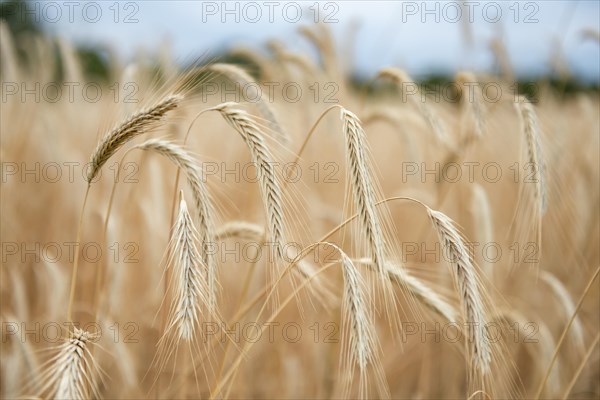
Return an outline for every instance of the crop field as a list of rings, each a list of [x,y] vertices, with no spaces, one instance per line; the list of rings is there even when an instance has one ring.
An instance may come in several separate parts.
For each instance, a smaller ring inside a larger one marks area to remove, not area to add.
[[[572,89],[561,80],[540,79],[528,85],[517,84],[497,42],[498,72],[461,71],[448,78],[421,83],[401,65],[381,65],[377,73],[358,81],[327,27],[319,24],[298,28],[297,36],[315,51],[304,55],[273,39],[262,52],[240,47],[221,57],[204,56],[180,63],[165,47],[158,58],[141,53],[129,62],[110,54],[102,80],[94,76],[71,42],[33,33],[13,34],[4,21],[0,26],[1,136],[1,253],[0,318],[2,326],[0,392],[5,399],[264,398],[378,398],[411,399],[598,398],[600,394],[600,245],[600,99],[597,87]],[[600,44],[596,32],[582,38]]]

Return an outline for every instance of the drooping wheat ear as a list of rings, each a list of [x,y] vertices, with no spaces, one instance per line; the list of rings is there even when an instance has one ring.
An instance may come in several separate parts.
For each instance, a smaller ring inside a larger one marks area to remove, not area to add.
[[[213,210],[212,202],[207,188],[202,178],[202,172],[200,167],[190,155],[181,147],[171,142],[159,139],[150,139],[136,146],[136,148],[153,151],[166,157],[182,170],[183,170],[186,176],[193,195],[198,217],[198,233],[199,241],[202,246],[209,246],[213,244],[214,236],[213,224],[212,220]],[[208,298],[209,304],[209,310],[211,314],[215,314],[218,292],[217,269],[217,261],[214,252],[206,248],[202,248],[201,255],[201,259],[207,269],[207,278],[209,294]]]
[[[461,100],[473,119],[474,126],[472,131],[474,138],[481,138],[485,133],[484,103],[481,90],[475,74],[468,72],[461,72],[456,75],[455,81],[460,85],[463,86]]]
[[[491,351],[490,344],[486,337],[486,317],[484,303],[480,291],[475,268],[466,246],[460,234],[454,225],[453,221],[443,213],[428,208],[428,214],[438,234],[439,240],[448,252],[448,256],[453,267],[453,275],[461,304],[464,320],[468,323],[467,330],[467,343],[468,353],[476,369],[484,374],[489,371],[491,360]]]
[[[373,262],[375,269],[380,275],[383,281],[387,281],[385,262],[385,244],[381,221],[376,210],[375,190],[373,184],[366,153],[367,147],[365,133],[356,115],[342,107],[341,115],[347,151],[348,168],[350,172],[354,203],[363,230],[367,240],[369,255]]]
[[[282,192],[278,178],[274,169],[273,157],[265,143],[264,136],[259,127],[250,115],[235,102],[227,102],[214,107],[233,128],[239,133],[249,149],[250,155],[257,169],[263,204],[267,220],[267,230],[270,240],[275,248],[275,254],[279,259],[283,258],[284,233]]]
[[[175,337],[179,340],[189,341],[193,339],[198,322],[199,324],[202,307],[210,308],[209,298],[211,297],[207,284],[203,277],[207,271],[207,267],[197,246],[199,242],[199,236],[189,212],[183,195],[181,195],[179,213],[173,231],[173,235],[171,243],[172,249],[168,267],[173,267],[174,272],[173,277],[174,299],[169,310],[168,322],[165,331],[175,330]]]
[[[59,347],[59,353],[49,360],[50,367],[42,374],[41,379],[42,385],[39,393],[44,394],[44,398],[67,399],[88,399],[92,397],[99,398],[99,394],[97,386],[97,379],[99,372],[91,353],[88,347],[91,341],[96,340],[96,335],[90,333],[76,327],[71,334],[69,339]]]
[[[396,284],[402,289],[406,290],[413,296],[430,310],[444,318],[448,322],[456,322],[456,313],[454,307],[444,300],[435,292],[417,278],[411,275],[402,267],[388,263],[387,268],[388,276],[391,281]]]
[[[540,134],[537,116],[532,104],[521,96],[516,104],[517,109],[520,113],[522,122],[522,128],[524,132],[526,140],[528,156],[528,162],[534,167],[535,185],[535,197],[542,215],[547,211],[547,192],[545,176],[545,165],[540,143]]]
[[[168,112],[176,108],[183,98],[183,95],[170,95],[155,105],[147,109],[143,109],[135,113],[110,131],[100,140],[91,157],[90,162],[91,166],[86,177],[89,184],[94,179],[105,162],[125,143],[137,136],[147,132],[156,126],[164,117]]]
[[[239,84],[241,93],[245,101],[253,102],[256,106],[266,121],[269,128],[276,133],[276,137],[279,142],[286,145],[289,141],[287,133],[279,123],[271,106],[264,99],[257,82],[242,68],[234,65],[228,64],[217,63],[210,65],[209,69],[223,75],[232,81]]]
[[[405,71],[395,68],[385,68],[379,71],[378,76],[390,79],[398,86],[402,95],[402,101],[409,100],[419,111],[421,115],[430,127],[437,138],[440,142],[446,145],[451,144],[446,129],[440,120],[426,102],[425,98],[418,86],[410,76]],[[410,88],[415,90],[415,92],[407,93],[406,90],[410,85]]]
[[[344,284],[344,291],[342,303],[342,321],[343,327],[341,357],[340,361],[341,371],[346,372],[346,390],[348,390],[355,366],[358,366],[360,376],[359,385],[360,398],[365,398],[367,393],[367,367],[371,364],[379,375],[379,363],[377,355],[377,342],[374,330],[374,322],[370,310],[368,297],[366,295],[366,288],[362,278],[352,261],[338,246],[328,243],[340,253]],[[349,339],[344,339],[347,334]]]

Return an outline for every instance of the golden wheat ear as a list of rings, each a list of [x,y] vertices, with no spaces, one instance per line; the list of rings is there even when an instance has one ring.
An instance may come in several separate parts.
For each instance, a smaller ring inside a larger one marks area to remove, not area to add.
[[[207,283],[204,278],[207,274],[207,267],[198,248],[199,236],[187,207],[187,205],[182,192],[180,202],[178,216],[174,227],[171,243],[170,259],[167,267],[173,268],[173,294],[174,298],[168,314],[168,321],[165,331],[175,330],[175,341],[189,341],[193,339],[200,319],[202,308],[208,310],[211,306],[209,300],[211,296]]]
[[[459,232],[450,218],[441,212],[427,208],[427,210],[431,221],[436,230],[441,243],[449,252],[449,258],[453,268],[453,274],[456,288],[457,288],[462,308],[463,317],[468,324],[467,333],[467,343],[468,353],[475,368],[474,373],[486,375],[489,371],[492,358],[492,352],[489,341],[486,336],[486,313],[483,299],[481,295],[475,267],[464,242]]]
[[[375,191],[368,165],[366,150],[366,136],[357,116],[342,107],[341,114],[343,125],[343,131],[345,136],[348,162],[348,168],[350,172],[354,201],[361,224],[367,239],[370,255],[376,270],[384,278],[386,271],[384,263],[385,257],[385,243],[380,221],[375,205]]]
[[[531,103],[521,96],[515,106],[520,114],[522,122],[522,127],[526,140],[528,161],[534,168],[535,191],[534,192],[536,201],[539,207],[540,215],[542,215],[546,212],[548,204],[547,203],[546,170],[541,145],[541,135],[537,115]]]
[[[212,108],[219,112],[225,120],[231,126],[240,134],[248,149],[251,157],[256,166],[263,205],[267,221],[268,238],[274,247],[276,260],[283,260],[285,256],[283,249],[285,242],[283,195],[280,182],[275,170],[274,158],[264,140],[265,136],[256,122],[246,111],[240,108],[239,104],[232,102],[226,102]],[[276,276],[275,263],[273,263],[273,277]]]
[[[141,110],[133,114],[106,134],[98,143],[90,158],[90,168],[87,175],[87,182],[91,183],[96,176],[101,168],[119,148],[129,141],[138,136],[145,133],[154,128],[162,121],[167,113],[177,107],[183,99],[183,95],[175,94],[166,97],[155,105],[149,108]]]
[[[199,165],[189,154],[185,149],[171,142],[159,139],[149,139],[135,147],[143,150],[156,152],[170,160],[184,172],[193,195],[198,219],[198,230],[199,242],[202,246],[201,259],[207,269],[207,277],[209,292],[209,309],[212,314],[216,313],[217,307],[218,290],[219,288],[218,283],[217,258],[214,252],[209,248],[214,242],[214,227],[213,218],[214,210],[209,192],[203,179],[202,171]]]
[[[352,383],[353,371],[358,367],[359,378],[358,387],[360,398],[367,398],[369,389],[368,382],[368,366],[373,367],[375,373],[377,388],[383,397],[389,397],[389,390],[383,372],[382,366],[379,359],[379,347],[374,325],[371,302],[365,283],[353,262],[342,249],[331,243],[326,244],[331,246],[339,253],[344,282],[344,290],[342,302],[342,345],[340,359],[340,372],[343,376],[343,381],[345,397],[348,398]]]
[[[59,353],[47,362],[48,369],[42,373],[40,381],[41,385],[39,389],[40,396],[45,398],[68,399],[79,399],[100,398],[97,382],[101,372],[97,366],[89,349],[90,345],[98,336],[83,330],[75,328],[66,341],[58,347]]]

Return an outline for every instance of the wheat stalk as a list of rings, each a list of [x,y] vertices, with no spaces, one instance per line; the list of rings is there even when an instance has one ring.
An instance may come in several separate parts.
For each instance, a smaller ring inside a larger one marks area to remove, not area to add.
[[[538,204],[541,215],[545,213],[547,209],[547,191],[545,179],[545,166],[540,143],[540,132],[536,113],[531,103],[522,97],[520,97],[516,104],[517,109],[520,113],[522,120],[522,128],[525,135],[527,145],[528,161],[535,169],[534,173],[535,179],[535,197]]]
[[[269,237],[275,248],[275,254],[279,259],[283,258],[284,233],[282,192],[279,181],[274,169],[273,157],[263,139],[264,135],[257,124],[245,110],[240,109],[238,103],[228,102],[214,107],[223,117],[240,135],[248,147],[251,157],[257,169],[263,204],[267,220],[267,230]]]
[[[453,267],[453,274],[462,307],[463,315],[468,325],[467,330],[468,334],[467,341],[470,356],[476,368],[483,374],[489,372],[491,360],[491,349],[485,333],[486,322],[484,304],[479,288],[475,268],[462,238],[451,219],[442,213],[428,208],[429,217],[438,234],[440,241],[449,252],[449,256]]]
[[[213,212],[212,202],[208,191],[202,177],[201,169],[190,155],[181,147],[173,143],[159,139],[150,139],[136,146],[138,149],[154,151],[170,160],[185,173],[194,198],[196,208],[198,217],[198,234],[200,243],[204,246],[212,245],[214,236],[212,218]],[[201,252],[201,259],[207,269],[207,277],[209,293],[209,309],[212,315],[216,310],[218,286],[217,277],[217,262],[213,251],[206,251],[207,249]]]
[[[69,339],[60,346],[58,354],[49,360],[50,368],[42,374],[41,379],[44,382],[40,389],[40,393],[47,394],[43,397],[50,397],[58,399],[87,399],[93,397],[100,398],[97,386],[96,377],[98,370],[88,346],[97,336],[75,327],[74,330],[70,335]]]
[[[91,167],[88,172],[87,177],[87,182],[91,183],[98,173],[100,169],[106,162],[121,146],[135,137],[144,133],[155,127],[164,117],[168,112],[176,108],[184,97],[180,95],[169,95],[157,104],[147,109],[143,109],[132,115],[123,122],[110,131],[100,140],[91,156],[90,163]]]

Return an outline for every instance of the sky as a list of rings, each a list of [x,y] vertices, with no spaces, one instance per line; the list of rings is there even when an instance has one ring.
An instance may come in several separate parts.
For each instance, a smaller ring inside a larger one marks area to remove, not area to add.
[[[152,53],[168,42],[174,56],[181,61],[204,53],[219,54],[223,49],[243,46],[266,52],[265,43],[272,39],[280,40],[291,50],[316,55],[312,46],[297,32],[300,26],[321,22],[332,30],[339,52],[353,44],[354,51],[349,61],[360,75],[372,75],[382,67],[395,66],[403,68],[416,77],[435,72],[454,72],[458,70],[490,71],[495,62],[489,44],[493,38],[502,38],[515,72],[522,76],[542,75],[551,71],[550,59],[560,53],[574,76],[586,81],[600,81],[600,45],[593,40],[582,38],[583,29],[600,30],[600,2],[596,0],[494,1],[269,1],[151,1],[46,2],[34,3],[47,31],[54,35],[61,36],[81,44],[111,46],[125,58],[132,58],[140,49]]]

